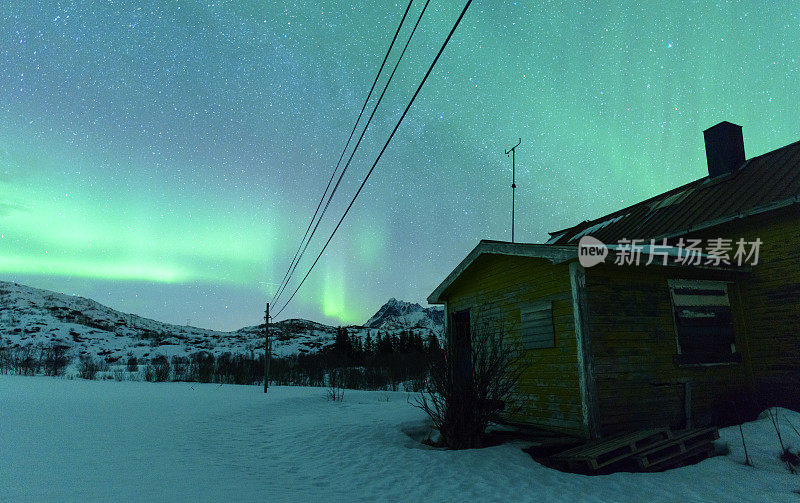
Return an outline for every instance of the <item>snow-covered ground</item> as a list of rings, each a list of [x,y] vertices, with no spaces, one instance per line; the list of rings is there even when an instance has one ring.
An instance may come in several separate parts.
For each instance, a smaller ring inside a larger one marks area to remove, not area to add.
[[[188,383],[108,382],[0,375],[0,501],[304,501],[396,501],[713,502],[800,502],[800,475],[790,475],[777,459],[778,442],[771,424],[766,418],[743,426],[755,468],[744,466],[738,427],[721,430],[721,441],[729,444],[732,453],[686,467],[658,474],[619,474],[591,477],[562,473],[539,465],[521,450],[528,444],[517,442],[479,450],[449,451],[426,448],[407,434],[425,426],[424,414],[407,403],[406,393],[345,391],[344,402],[329,402],[321,388],[275,387],[265,396],[259,387]],[[784,417],[800,426],[800,414],[782,411]],[[799,440],[787,425],[784,429],[784,439]]]

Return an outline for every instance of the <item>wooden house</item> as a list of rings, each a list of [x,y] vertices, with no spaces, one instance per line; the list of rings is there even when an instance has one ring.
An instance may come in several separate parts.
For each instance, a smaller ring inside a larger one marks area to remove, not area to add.
[[[708,176],[610,214],[555,233],[543,245],[481,241],[428,298],[431,304],[445,304],[447,333],[470,333],[478,323],[499,322],[505,335],[521,349],[526,368],[517,388],[529,405],[512,421],[591,438],[656,426],[680,427],[732,423],[772,404],[800,408],[800,141],[746,161],[741,128],[725,121],[705,131]],[[579,241],[589,235],[605,244],[610,253],[604,262],[590,267],[581,265]],[[730,254],[704,252],[693,262],[677,263],[687,243],[731,244]],[[645,244],[640,264],[618,259],[627,239]],[[749,257],[735,256],[737,242],[750,244]]]

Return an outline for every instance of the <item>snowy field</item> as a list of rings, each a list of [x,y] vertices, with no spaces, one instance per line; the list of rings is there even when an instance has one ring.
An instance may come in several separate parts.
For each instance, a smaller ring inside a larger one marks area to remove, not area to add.
[[[424,414],[407,404],[405,393],[345,391],[344,402],[329,402],[321,388],[276,387],[265,397],[260,387],[188,383],[109,382],[0,375],[0,501],[302,501],[412,501],[697,502],[800,502],[800,475],[790,475],[777,459],[778,443],[773,427],[766,419],[744,425],[754,468],[744,466],[738,427],[721,431],[721,442],[728,442],[732,453],[692,466],[657,474],[619,474],[591,477],[561,473],[539,465],[520,449],[529,445],[523,442],[470,451],[445,451],[425,447],[406,434],[424,426]],[[785,424],[783,438],[797,445],[800,438]],[[782,411],[785,418],[800,426],[800,414]]]

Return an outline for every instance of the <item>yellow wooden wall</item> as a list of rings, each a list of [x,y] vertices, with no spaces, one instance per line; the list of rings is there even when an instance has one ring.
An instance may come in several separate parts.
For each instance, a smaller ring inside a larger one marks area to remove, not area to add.
[[[592,398],[598,410],[600,432],[603,436],[657,425],[684,426],[685,382],[691,385],[691,414],[695,425],[734,419],[729,416],[739,410],[744,414],[773,405],[800,406],[800,205],[742,219],[690,234],[694,237],[762,239],[760,263],[745,275],[677,267],[621,267],[602,265],[586,269],[589,353],[583,356],[588,359],[597,396]],[[449,315],[469,307],[473,324],[502,326],[511,341],[519,340],[520,306],[530,302],[552,299],[556,340],[555,348],[524,351],[523,360],[529,363],[518,388],[529,404],[517,421],[574,434],[585,434],[581,404],[579,369],[568,264],[554,265],[543,259],[486,254],[479,257],[443,294]],[[684,366],[676,364],[677,344],[668,285],[669,278],[724,280],[734,282],[728,291],[734,316],[737,350],[744,357],[741,363],[712,366]]]
[[[519,343],[520,309],[523,304],[544,300],[552,300],[556,347],[523,351],[522,359],[527,365],[519,384],[519,392],[528,403],[521,415],[510,420],[579,435],[584,435],[576,346],[568,264],[554,265],[543,259],[497,255],[482,255],[444,292],[443,299],[447,301],[448,316],[457,311],[470,308],[471,324],[503,328],[512,343]]]

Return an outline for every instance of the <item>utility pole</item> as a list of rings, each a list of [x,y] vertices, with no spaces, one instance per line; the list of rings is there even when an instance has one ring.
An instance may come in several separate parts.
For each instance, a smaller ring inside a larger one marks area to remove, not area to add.
[[[269,302],[266,303],[265,320],[265,344],[264,367],[264,393],[267,393],[269,381],[269,372],[271,356],[271,341],[269,329],[269,322],[270,318],[269,311]]]
[[[515,240],[514,238],[515,226],[515,191],[516,187],[515,180],[515,151],[517,147],[521,144],[521,137],[518,142],[515,146],[510,149],[505,151],[507,157],[510,153],[512,157],[512,182],[511,186],[512,190],[512,211],[511,240],[512,244]]]

